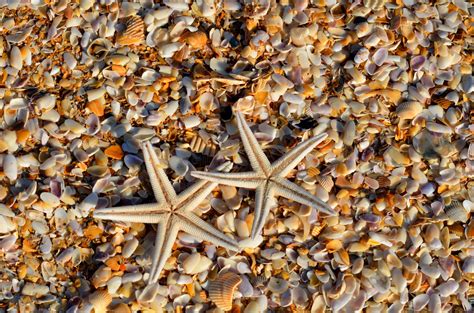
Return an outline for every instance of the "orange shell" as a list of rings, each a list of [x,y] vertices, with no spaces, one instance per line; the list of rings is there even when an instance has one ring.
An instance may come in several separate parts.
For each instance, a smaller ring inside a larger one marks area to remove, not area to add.
[[[209,298],[221,309],[227,311],[232,308],[232,301],[234,292],[242,280],[239,275],[234,273],[228,272],[221,275],[215,280],[210,282],[209,287]]]

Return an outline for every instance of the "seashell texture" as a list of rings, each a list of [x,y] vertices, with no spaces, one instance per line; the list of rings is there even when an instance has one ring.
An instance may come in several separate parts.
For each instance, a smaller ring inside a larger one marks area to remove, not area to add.
[[[126,19],[125,28],[123,32],[117,35],[116,42],[120,45],[135,45],[139,44],[143,42],[145,38],[145,26],[143,20],[140,16],[132,16]]]
[[[453,223],[460,222],[465,223],[469,219],[469,215],[470,213],[465,209],[463,205],[460,201],[455,200],[450,203],[450,204],[446,206],[445,211],[446,215],[447,215],[450,222]]]
[[[112,300],[112,297],[107,291],[103,290],[98,290],[93,293],[89,296],[88,300],[92,305],[94,308],[94,312],[99,313],[103,313],[107,312],[107,307],[111,304]]]
[[[232,309],[232,301],[234,292],[242,281],[239,275],[229,272],[227,272],[218,276],[215,280],[209,282],[208,293],[209,291],[209,297],[217,306],[219,308],[225,311]]]

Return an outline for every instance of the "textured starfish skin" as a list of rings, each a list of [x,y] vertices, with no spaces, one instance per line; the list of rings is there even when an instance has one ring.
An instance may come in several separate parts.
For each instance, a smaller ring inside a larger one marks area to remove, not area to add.
[[[217,185],[216,183],[200,180],[178,195],[176,193],[165,173],[160,167],[157,156],[150,143],[146,142],[142,147],[146,167],[157,203],[99,209],[94,211],[94,218],[126,222],[135,222],[157,224],[156,237],[151,270],[148,284],[156,283],[166,262],[172,251],[172,247],[179,231],[183,231],[198,238],[234,251],[240,251],[237,242],[219,231],[192,212]],[[224,164],[218,170],[230,170],[229,164]]]
[[[251,238],[254,239],[262,230],[272,205],[276,196],[281,196],[306,205],[317,208],[320,211],[332,215],[336,214],[332,208],[303,188],[290,181],[285,178],[294,167],[315,147],[328,136],[324,133],[301,143],[272,164],[268,160],[255,137],[240,112],[237,112],[236,116],[243,145],[251,165],[254,171],[250,172],[230,173],[215,173],[194,171],[190,174],[197,178],[203,179],[221,184],[256,190],[255,201],[255,214],[252,227]]]

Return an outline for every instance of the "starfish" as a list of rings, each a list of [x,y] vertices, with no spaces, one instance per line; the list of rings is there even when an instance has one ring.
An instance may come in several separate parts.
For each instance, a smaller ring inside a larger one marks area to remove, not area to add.
[[[293,149],[272,164],[265,155],[257,140],[250,129],[241,113],[237,112],[236,116],[239,130],[244,148],[248,156],[251,166],[255,170],[250,172],[228,173],[215,173],[196,171],[191,172],[192,176],[221,184],[256,190],[255,199],[255,214],[252,226],[251,234],[251,238],[255,239],[262,230],[271,207],[275,200],[275,196],[281,196],[299,203],[314,207],[327,214],[335,215],[335,211],[325,203],[303,188],[290,181],[285,178],[294,167],[316,146],[326,138],[328,134],[322,134],[314,137],[299,144]]]
[[[181,193],[177,195],[171,183],[164,172],[160,167],[158,158],[150,143],[146,142],[142,146],[146,166],[153,192],[158,203],[146,204],[107,208],[95,210],[93,214],[95,218],[115,221],[157,224],[156,237],[150,274],[149,285],[157,282],[168,258],[171,254],[172,248],[179,231],[183,231],[198,238],[234,251],[240,251],[237,242],[219,231],[192,212],[218,184],[202,180],[198,181]],[[224,164],[219,169],[229,170],[229,164]]]

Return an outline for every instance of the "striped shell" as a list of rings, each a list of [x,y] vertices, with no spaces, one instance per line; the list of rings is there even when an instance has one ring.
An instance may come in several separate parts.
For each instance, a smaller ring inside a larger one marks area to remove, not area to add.
[[[383,8],[386,1],[387,0],[364,0],[363,3],[365,7],[375,10],[379,10]]]
[[[400,119],[412,119],[422,112],[423,108],[421,104],[419,102],[413,101],[409,101],[407,102],[401,103],[401,104],[397,106],[396,111],[397,114]]]
[[[209,287],[209,298],[221,309],[226,311],[232,309],[232,301],[234,292],[242,280],[239,275],[234,273],[228,272],[221,275],[215,280],[210,282]]]
[[[93,305],[95,313],[103,313],[107,312],[107,308],[110,304],[112,301],[112,297],[107,291],[103,290],[98,290],[89,296],[89,302]]]
[[[448,218],[451,223],[460,222],[464,223],[467,222],[469,214],[466,210],[461,202],[456,200],[453,200],[450,204],[446,206],[445,211]]]
[[[334,186],[334,183],[332,177],[327,175],[323,176],[319,175],[317,178],[318,183],[328,192],[330,192]]]
[[[128,18],[125,24],[125,31],[117,36],[117,43],[120,45],[134,45],[139,44],[143,41],[145,37],[144,32],[144,23],[141,17],[137,16],[133,16]]]

